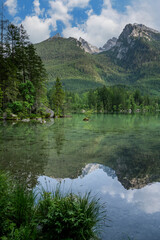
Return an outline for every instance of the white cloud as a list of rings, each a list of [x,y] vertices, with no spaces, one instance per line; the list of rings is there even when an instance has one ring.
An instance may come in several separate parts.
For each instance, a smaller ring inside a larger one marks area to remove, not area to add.
[[[40,15],[41,13],[40,4],[39,0],[34,0],[33,2],[34,8],[36,15]]]
[[[103,200],[108,200],[113,201],[112,200],[116,199],[116,205],[124,214],[124,210],[129,209],[129,214],[136,209],[148,214],[160,213],[160,183],[155,183],[146,186],[140,189],[126,190],[118,180],[117,178],[113,178],[109,176],[101,169],[96,169],[90,172],[86,175],[73,180],[69,179],[61,179],[61,188],[67,192],[71,191],[71,184],[73,192],[80,191],[86,192],[88,188],[94,193],[98,192],[99,195],[100,193],[105,196]],[[59,182],[54,179],[48,177],[42,176],[38,178],[38,181],[44,189],[50,185],[50,188],[54,189],[52,188]],[[109,195],[112,198],[108,198]],[[50,183],[48,186],[47,182]]]
[[[68,13],[68,9],[69,10],[66,4],[66,1],[60,0],[54,0],[56,1],[51,1],[49,2],[51,7],[50,12],[49,10],[49,14],[51,17],[53,26],[56,27],[56,22],[58,21],[62,21],[65,26],[70,26],[70,21],[72,20],[72,16]]]
[[[88,17],[85,24],[74,27],[69,26],[69,27],[64,29],[63,34],[66,37],[72,36],[78,38],[81,36],[94,45],[101,46],[110,38],[114,36],[118,37],[121,32],[126,24],[131,23],[141,23],[153,28],[160,30],[160,24],[159,26],[160,18],[159,10],[160,8],[160,0],[154,0],[154,4],[151,0],[132,0],[131,6],[126,6],[126,10],[123,14],[119,12],[112,8],[111,0],[104,0],[103,4],[103,8],[99,16],[93,13],[89,12]]]
[[[91,0],[68,0],[67,6],[69,7],[67,8],[75,8],[76,7],[83,8],[87,7],[90,1]]]
[[[73,19],[71,12],[74,8],[84,8],[88,6],[90,1],[91,0],[50,0],[49,3],[51,8],[50,9],[49,14],[52,20],[52,24],[55,29],[58,21],[62,21],[66,28],[70,28],[71,26],[71,22]]]
[[[50,37],[50,33],[51,31],[50,29],[51,21],[50,19],[46,19],[44,20],[37,17],[39,16],[27,16],[23,22],[22,23],[23,25],[30,37],[31,42],[34,43],[40,42],[44,40],[45,40]]]
[[[160,183],[155,183],[153,184],[145,187],[139,190],[134,190],[133,198],[131,202],[138,205],[145,213],[152,214],[158,212],[160,212],[160,204],[159,200],[160,196]],[[127,196],[126,196],[127,198],[129,197]]]
[[[17,0],[6,0],[5,4],[8,8],[8,12],[9,10],[10,15],[14,16],[17,12]]]
[[[159,26],[160,18],[159,10],[160,8],[160,0],[154,0],[154,4],[151,0],[132,0],[131,4],[127,6],[125,12],[119,12],[112,7],[112,0],[103,0],[102,10],[100,14],[95,14],[90,4],[90,0],[50,0],[48,1],[50,8],[48,12],[45,12],[46,16],[42,19],[42,15],[43,11],[40,7],[40,0],[34,0],[33,3],[34,7],[34,11],[36,16],[27,16],[23,22],[26,27],[26,29],[30,35],[32,41],[35,42],[43,40],[48,38],[51,31],[51,26],[54,32],[57,28],[57,21],[61,21],[63,23],[64,27],[62,34],[65,37],[73,37],[77,38],[81,37],[85,39],[92,44],[99,47],[103,46],[108,39],[114,37],[118,37],[127,23],[141,23],[153,28],[160,30],[160,24]],[[73,18],[72,12],[76,7],[84,9],[87,7],[87,11],[88,17],[86,21],[82,24],[72,26]],[[17,5],[17,0],[7,0],[6,4],[13,15],[16,13]]]

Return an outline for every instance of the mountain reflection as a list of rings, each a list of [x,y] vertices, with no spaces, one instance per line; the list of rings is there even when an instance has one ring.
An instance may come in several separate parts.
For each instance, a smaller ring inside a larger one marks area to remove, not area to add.
[[[35,186],[38,176],[44,175],[62,179],[66,178],[70,178],[74,179],[83,174],[88,170],[83,167],[93,162],[99,164],[104,171],[109,171],[107,167],[114,170],[110,173],[113,178],[116,176],[125,189],[140,189],[151,183],[160,182],[160,120],[160,116],[156,115],[152,116],[148,115],[101,115],[93,115],[90,121],[86,123],[83,120],[83,115],[75,115],[71,118],[61,119],[55,119],[55,121],[49,121],[45,124],[36,123],[6,122],[6,124],[0,123],[0,170],[7,171],[22,182],[26,183],[31,187]],[[97,166],[88,166],[90,171]],[[81,173],[82,168],[85,170]]]
[[[131,207],[135,206],[142,211],[148,214],[152,214],[160,211],[160,183],[155,183],[146,186],[140,189],[133,189],[135,190],[129,189],[130,190],[125,189],[116,176],[115,171],[108,167],[98,164],[89,164],[82,170],[82,174],[78,178],[74,179],[67,178],[65,179],[57,179],[51,178],[44,176],[38,177],[38,182],[45,188],[50,190],[55,189],[57,184],[61,182],[61,188],[67,192],[71,190],[78,193],[83,192],[90,190],[95,193],[101,194],[102,198],[108,195],[115,200],[116,198],[118,205],[121,201],[125,202],[125,205],[131,205]]]
[[[64,194],[66,192],[68,193],[72,191],[74,193],[83,195],[87,192],[91,191],[92,196],[97,196],[102,203],[106,203],[107,208],[106,209],[107,219],[109,219],[108,225],[111,227],[107,228],[104,226],[103,232],[100,240],[107,240],[105,239],[115,240],[119,240],[121,239],[126,240],[130,238],[138,240],[158,240],[160,235],[159,218],[160,220],[160,183],[154,183],[146,186],[140,189],[129,190],[125,189],[123,185],[119,181],[115,174],[114,170],[110,168],[100,164],[87,164],[80,175],[80,176],[74,179],[67,178],[63,179],[57,179],[44,176],[39,177],[38,180],[40,185],[36,185],[40,190],[40,186],[48,191],[55,191],[57,184],[61,183],[60,184],[60,188]]]

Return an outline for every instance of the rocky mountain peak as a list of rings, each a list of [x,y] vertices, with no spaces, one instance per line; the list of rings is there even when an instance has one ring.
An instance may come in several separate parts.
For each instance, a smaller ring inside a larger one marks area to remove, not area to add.
[[[160,33],[160,32],[154,29],[148,27],[142,24],[139,24],[135,23],[131,26],[133,26],[133,28],[141,31],[145,31],[155,33]]]
[[[139,38],[143,37],[147,39],[147,40],[151,40],[151,38],[154,38],[156,34],[159,34],[159,32],[155,30],[145,26],[146,25],[140,24],[136,24],[136,23],[134,24],[130,24],[126,25],[118,40],[118,41],[127,40],[129,44],[130,43],[130,39],[131,37],[134,38]]]
[[[108,51],[109,50],[116,45],[117,39],[118,38],[113,37],[113,38],[108,40],[100,50],[103,51]]]
[[[99,49],[97,47],[93,46],[85,40],[84,39],[80,37],[79,40],[79,41],[81,44],[81,48],[85,50],[84,51],[91,54],[98,53],[99,53]]]
[[[122,59],[125,57],[128,52],[129,49],[133,49],[135,46],[136,40],[144,39],[148,41],[160,40],[160,32],[158,32],[158,31],[145,26],[146,25],[140,24],[136,24],[136,23],[134,24],[127,24],[119,37],[115,45],[111,50],[111,51],[116,53],[117,56],[116,57],[121,60]]]

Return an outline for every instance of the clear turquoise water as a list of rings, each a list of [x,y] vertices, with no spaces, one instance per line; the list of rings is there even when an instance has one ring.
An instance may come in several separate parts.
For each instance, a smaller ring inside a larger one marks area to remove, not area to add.
[[[92,194],[98,194],[103,202],[107,202],[107,215],[110,227],[104,229],[102,239],[117,240],[125,240],[128,236],[132,239],[139,240],[160,240],[160,126],[160,116],[128,115],[92,115],[90,122],[82,122],[83,115],[73,115],[73,118],[59,119],[53,121],[49,121],[45,124],[33,123],[24,123],[0,122],[0,169],[8,171],[14,176],[22,181],[26,182],[33,187],[37,184],[37,180],[44,184],[46,180],[50,182],[51,188],[60,180],[64,185],[65,190],[71,189],[76,192],[83,192],[92,190]]]

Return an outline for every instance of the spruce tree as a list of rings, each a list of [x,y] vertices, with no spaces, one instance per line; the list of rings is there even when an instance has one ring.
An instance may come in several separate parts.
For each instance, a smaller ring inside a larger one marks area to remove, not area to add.
[[[64,96],[64,92],[62,88],[62,84],[59,78],[57,78],[55,84],[54,89],[52,95],[53,110],[55,111],[55,115],[59,117],[62,115],[63,110]]]
[[[1,86],[0,89],[0,111],[2,109],[2,105],[3,93],[1,89]]]
[[[22,25],[20,27],[14,26],[11,22],[7,27],[5,33],[5,38],[4,35],[4,28],[1,35],[0,50],[0,84],[3,96],[2,101],[2,107],[4,111],[8,107],[12,107],[14,104],[14,102],[21,101],[23,105],[29,106],[29,113],[31,110],[31,106],[34,105],[33,109],[36,110],[41,104],[44,100],[46,92],[45,89],[46,76],[46,72],[41,59],[37,54],[33,44],[30,43],[28,36]],[[25,87],[29,84],[33,86],[34,91],[29,91],[29,95],[24,100],[24,95],[21,88],[23,83]],[[2,36],[3,35],[3,42],[2,40]],[[0,29],[2,32],[2,27]]]

